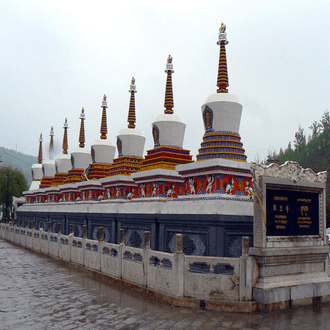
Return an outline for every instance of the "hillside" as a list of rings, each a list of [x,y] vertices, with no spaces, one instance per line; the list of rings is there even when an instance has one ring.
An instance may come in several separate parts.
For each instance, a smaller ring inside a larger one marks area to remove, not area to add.
[[[27,181],[28,187],[30,186],[32,180],[31,171],[31,166],[36,163],[37,163],[37,157],[36,157],[29,155],[23,154],[23,153],[1,147],[0,148],[0,159],[1,161],[0,166],[10,166],[14,169],[19,169],[24,175]]]

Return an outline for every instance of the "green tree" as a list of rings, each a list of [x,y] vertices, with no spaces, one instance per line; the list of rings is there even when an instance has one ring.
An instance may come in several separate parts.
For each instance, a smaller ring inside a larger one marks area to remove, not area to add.
[[[322,119],[320,121],[320,126],[322,130],[323,131],[328,130],[330,127],[330,117],[328,109],[327,112],[326,110],[322,116]]]
[[[313,130],[312,131],[312,134],[311,139],[315,139],[316,138],[320,135],[321,131],[321,130],[323,127],[323,125],[322,124],[317,122],[318,121],[314,121],[310,127],[309,125],[309,129]]]
[[[22,196],[22,192],[28,190],[27,182],[23,174],[19,170],[8,167],[0,167],[0,204],[2,205],[3,215],[3,220],[8,221],[10,216],[10,212],[12,205],[13,196],[20,197]]]
[[[306,137],[304,133],[304,129],[299,125],[299,127],[298,132],[295,133],[295,137],[294,146],[295,150],[299,150],[305,146],[306,146]]]

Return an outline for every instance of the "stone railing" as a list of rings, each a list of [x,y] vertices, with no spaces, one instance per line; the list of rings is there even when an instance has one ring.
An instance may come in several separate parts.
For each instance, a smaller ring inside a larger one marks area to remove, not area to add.
[[[83,238],[73,236],[73,225],[70,226],[70,235],[62,235],[61,223],[57,234],[51,231],[52,223],[48,223],[48,231],[26,228],[0,223],[0,237],[16,244],[38,252],[88,269],[105,275],[111,278],[175,299],[181,299],[196,300],[203,304],[207,301],[220,302],[247,302],[252,300],[252,275],[246,270],[252,268],[247,266],[249,262],[248,252],[248,238],[243,237],[243,255],[239,258],[209,257],[185,255],[182,250],[183,242],[182,234],[176,234],[176,254],[154,251],[150,249],[150,232],[145,232],[143,249],[131,247],[124,244],[125,239],[124,230],[120,230],[119,237],[120,243],[116,244],[104,242],[104,228],[100,228],[99,241],[87,239],[87,227],[83,226]]]

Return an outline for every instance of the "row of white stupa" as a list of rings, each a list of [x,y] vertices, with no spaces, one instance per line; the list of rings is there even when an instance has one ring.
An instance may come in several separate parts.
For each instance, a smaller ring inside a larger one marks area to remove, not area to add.
[[[84,128],[83,123],[85,116],[83,108],[80,117],[82,126],[80,132],[80,147],[74,150],[71,155],[63,153],[62,155],[54,160],[45,161],[41,164],[39,163],[32,166],[32,181],[29,191],[39,189],[40,181],[43,177],[52,177],[57,173],[66,173],[73,168],[80,169],[86,169],[92,162],[104,164],[112,164],[116,148],[115,144],[111,141],[103,137],[95,141],[90,150],[84,147]],[[236,96],[227,92],[218,92],[207,97],[201,108],[203,117],[205,109],[212,109],[212,130],[215,132],[234,132],[239,134],[239,129],[242,110],[242,106]],[[152,125],[152,127],[157,126],[159,130],[156,138],[153,131],[155,146],[167,146],[171,147],[182,148],[186,125],[181,117],[172,113],[168,113],[165,109],[165,113],[158,115]],[[143,132],[135,127],[135,105],[133,103],[134,111],[133,126],[132,121],[131,104],[129,114],[128,127],[120,130],[117,136],[117,150],[119,156],[127,156],[143,158],[143,154],[145,141],[145,136]],[[227,72],[226,53],[222,54],[220,49],[219,72],[221,76],[221,65],[225,65]],[[220,28],[218,43],[227,44],[226,34],[222,28]],[[170,73],[174,73],[173,68],[172,59],[169,55],[165,72]],[[130,87],[131,97],[134,103],[134,94],[136,91],[135,81],[133,77]],[[106,96],[104,96],[102,105],[104,111],[107,107]],[[225,64],[220,64],[221,56],[225,56]],[[208,129],[205,119],[203,119],[205,131],[206,133]],[[66,121],[63,128],[66,130],[68,125]],[[172,94],[172,85],[170,80],[170,92]],[[222,86],[218,79],[218,88]],[[166,104],[167,90],[165,97],[165,108]],[[225,159],[217,159],[226,163]],[[94,153],[92,158],[91,151]],[[207,162],[207,159],[201,163]]]

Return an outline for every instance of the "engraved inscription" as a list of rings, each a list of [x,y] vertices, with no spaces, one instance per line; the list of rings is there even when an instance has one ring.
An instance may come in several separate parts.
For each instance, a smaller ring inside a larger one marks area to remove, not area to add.
[[[267,215],[267,236],[315,235],[319,235],[319,204],[318,193],[315,193],[299,191],[267,189],[266,205]]]

